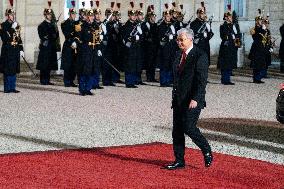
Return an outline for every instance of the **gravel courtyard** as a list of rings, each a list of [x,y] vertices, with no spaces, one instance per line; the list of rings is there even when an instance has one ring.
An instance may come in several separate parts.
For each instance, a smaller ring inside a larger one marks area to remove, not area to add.
[[[137,89],[126,89],[124,85],[118,85],[114,87],[106,87],[102,90],[94,90],[94,96],[78,96],[78,88],[65,88],[61,86],[41,86],[37,84],[27,83],[23,80],[19,80],[18,85],[19,94],[4,94],[2,88],[0,95],[0,153],[12,153],[53,150],[72,148],[90,148],[102,146],[114,146],[158,142],[171,143],[172,114],[171,109],[171,88],[161,88],[156,84],[150,84],[146,86],[141,86]],[[263,85],[252,84],[251,78],[243,77],[233,77],[236,86],[227,86],[221,85],[218,76],[211,74],[207,88],[207,107],[202,113],[201,120],[211,118],[256,120],[267,122],[274,127],[278,128],[282,135],[284,127],[277,123],[275,116],[275,102],[282,79],[267,79]],[[207,135],[215,135],[222,138],[230,138],[233,142],[227,142],[227,140],[214,140],[214,137],[209,138],[213,151],[223,153],[267,161],[284,165],[284,143],[255,139],[245,136],[236,135],[212,129],[209,122],[206,128],[201,130]],[[196,148],[188,138],[187,146]]]

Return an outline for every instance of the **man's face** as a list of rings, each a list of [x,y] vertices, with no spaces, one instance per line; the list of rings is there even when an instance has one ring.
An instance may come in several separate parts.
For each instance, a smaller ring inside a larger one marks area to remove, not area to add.
[[[227,15],[226,20],[228,23],[232,23],[232,16],[228,16]]]
[[[185,51],[192,46],[193,42],[192,39],[187,36],[187,34],[183,33],[182,33],[177,37],[177,41],[179,48],[183,51]]]
[[[165,15],[165,21],[167,22],[171,22],[171,20],[172,16],[170,14],[166,14],[168,15]]]
[[[143,21],[144,19],[144,15],[140,15],[140,13],[137,17],[139,21]]]
[[[197,13],[199,14],[197,15],[199,19],[204,20],[206,19],[206,14],[205,16],[204,12],[199,12],[201,13]]]
[[[156,21],[156,16],[154,15],[153,14],[150,18],[150,22],[153,23],[157,22]]]
[[[71,20],[75,20],[76,18],[76,14],[70,14],[70,18]]]
[[[173,16],[172,17],[176,19],[178,16],[177,12],[173,12]]]
[[[6,17],[8,17],[8,20],[14,21],[14,15],[12,14],[10,14]]]
[[[131,21],[136,21],[137,20],[137,16],[135,15],[131,15],[129,16]]]
[[[93,22],[95,17],[93,16],[95,15],[92,15],[88,16],[88,20],[91,24]]]
[[[100,21],[101,19],[101,14],[95,14],[95,19],[96,21]]]
[[[47,20],[51,21],[52,19],[52,15],[51,14],[47,14],[46,17]]]

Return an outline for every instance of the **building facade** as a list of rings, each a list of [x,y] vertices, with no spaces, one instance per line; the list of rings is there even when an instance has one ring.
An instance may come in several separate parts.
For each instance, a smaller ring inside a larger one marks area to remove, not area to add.
[[[262,9],[265,15],[268,13],[270,15],[271,31],[273,37],[277,39],[275,52],[278,52],[279,45],[281,39],[279,29],[284,22],[284,0],[209,0],[204,0],[208,16],[214,15],[214,19],[212,24],[213,30],[215,34],[213,38],[210,42],[211,46],[212,55],[217,55],[219,51],[219,46],[221,42],[219,35],[219,27],[223,22],[223,15],[227,8],[227,4],[231,4],[232,10],[236,10],[239,16],[239,20],[241,32],[244,34],[244,48],[246,53],[248,53],[250,49],[252,41],[250,34],[250,28],[254,26],[254,19],[257,14],[257,9]],[[47,6],[47,0],[14,0],[14,8],[16,11],[16,19],[22,27],[21,33],[23,38],[26,57],[29,62],[34,62],[35,53],[38,49],[39,40],[37,32],[37,26],[44,20],[43,11]],[[68,6],[70,6],[70,0],[52,0],[52,8],[59,19],[58,26],[60,31],[60,23],[68,17]],[[199,8],[202,0],[176,0],[176,4],[183,4],[185,13],[185,23],[193,16],[193,20],[196,15],[195,13],[197,8]],[[144,9],[146,12],[146,6],[153,3],[154,7],[159,19],[164,9],[164,4],[167,3],[171,4],[174,1],[166,0],[141,0],[139,1],[134,1],[137,9],[141,1],[145,4]],[[100,0],[101,8],[103,10],[108,7],[110,7],[111,2],[121,3],[121,9],[123,21],[127,21],[127,11],[129,8],[129,4],[130,0]],[[4,21],[5,17],[4,15],[6,7],[9,7],[9,0],[2,0],[0,4],[0,20]],[[81,0],[76,0],[76,9],[81,8]],[[63,44],[64,38],[61,32],[61,42]],[[89,1],[86,0],[86,7],[90,6]]]

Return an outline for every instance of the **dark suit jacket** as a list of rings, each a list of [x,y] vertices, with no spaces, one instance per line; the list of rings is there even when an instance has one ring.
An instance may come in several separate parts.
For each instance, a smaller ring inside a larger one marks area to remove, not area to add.
[[[177,107],[184,108],[188,107],[191,100],[197,101],[199,108],[204,108],[206,105],[205,99],[206,87],[208,75],[208,57],[206,53],[200,49],[198,47],[194,46],[187,56],[185,64],[181,72],[178,71],[178,67],[181,59],[182,52],[178,50],[176,57],[173,67],[174,78],[173,97],[173,107]]]

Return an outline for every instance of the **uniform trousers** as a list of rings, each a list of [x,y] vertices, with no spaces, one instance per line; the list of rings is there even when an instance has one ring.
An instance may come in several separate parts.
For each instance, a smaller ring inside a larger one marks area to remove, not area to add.
[[[15,90],[16,86],[16,74],[14,75],[10,75],[4,74],[4,78],[3,76],[4,82],[4,92],[9,92]]]

